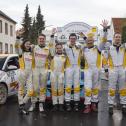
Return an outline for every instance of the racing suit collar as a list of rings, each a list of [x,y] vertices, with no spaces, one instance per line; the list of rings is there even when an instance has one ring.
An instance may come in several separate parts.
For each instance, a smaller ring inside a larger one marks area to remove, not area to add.
[[[122,44],[119,45],[113,44],[114,47],[120,47],[121,45]]]
[[[39,45],[40,48],[44,48],[45,47],[45,43],[44,45]]]
[[[90,47],[86,47],[89,49],[94,48],[94,45]]]
[[[116,47],[116,51],[119,52],[119,47],[120,49],[121,44],[119,45],[114,45],[112,46]]]
[[[73,46],[69,44],[69,48],[73,48],[77,46],[75,45]]]
[[[64,53],[55,53],[58,55],[62,55]]]
[[[31,49],[27,50],[24,50],[24,52],[31,52]]]

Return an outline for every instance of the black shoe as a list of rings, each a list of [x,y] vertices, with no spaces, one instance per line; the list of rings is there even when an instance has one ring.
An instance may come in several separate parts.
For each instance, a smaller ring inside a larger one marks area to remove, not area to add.
[[[113,113],[113,105],[109,105],[109,114],[112,115]]]
[[[63,104],[59,104],[59,111],[63,112],[64,110],[64,105]]]
[[[58,105],[56,105],[58,104],[54,105],[52,111],[57,111],[58,109]]]
[[[28,114],[30,113],[28,111],[24,109],[20,109],[19,112],[21,114],[29,115]]]
[[[22,114],[28,115],[30,113],[25,109],[25,105],[23,104],[19,106],[19,113]]]
[[[66,104],[66,111],[70,112],[71,110],[71,106],[69,102],[67,103]]]
[[[79,111],[78,104],[78,102],[75,102],[74,107],[74,111],[77,111],[75,112]]]
[[[126,105],[124,105],[126,104],[122,105],[122,113],[125,114],[126,114]]]

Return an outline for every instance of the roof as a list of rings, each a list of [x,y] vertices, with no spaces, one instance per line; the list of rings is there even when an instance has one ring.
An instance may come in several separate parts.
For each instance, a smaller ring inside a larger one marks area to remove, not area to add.
[[[5,14],[5,13],[0,10],[0,16],[1,16],[10,21],[14,23],[15,25],[16,23],[16,21],[15,21],[11,18]]]
[[[14,57],[19,55],[15,54],[0,54],[0,57],[13,57],[14,55]]]
[[[114,26],[114,32],[118,32],[121,33],[122,31],[122,27],[125,26],[126,26],[126,18],[112,18],[113,28]]]

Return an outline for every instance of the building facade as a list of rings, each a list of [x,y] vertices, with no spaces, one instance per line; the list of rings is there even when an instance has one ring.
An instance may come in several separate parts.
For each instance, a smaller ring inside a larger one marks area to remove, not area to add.
[[[98,37],[97,39],[98,33],[98,28],[95,26],[91,26],[83,22],[73,22],[69,23],[62,27],[57,27],[57,39],[61,42],[65,43],[69,41],[69,37],[70,33],[75,33],[77,36],[77,40],[79,43],[83,43],[84,42],[83,39],[80,34],[81,32],[85,34],[86,36],[89,32],[93,32],[94,36],[95,34],[94,38],[95,36],[95,41],[97,41]]]
[[[16,22],[4,13],[1,11],[0,12],[0,53],[15,53],[15,48],[14,44],[15,46],[16,36],[15,30],[16,24]]]
[[[110,29],[108,29],[108,41],[112,42],[113,40],[113,36],[115,33],[119,33],[122,34],[122,38],[123,42],[126,42],[126,18],[112,18],[111,20]]]
[[[65,44],[66,43],[69,41],[69,36],[71,33],[75,33],[77,36],[77,42],[81,43],[85,42],[84,41],[80,34],[82,32],[86,35],[88,34],[86,33],[93,32],[95,36],[95,41],[99,40],[98,39],[98,28],[95,26],[91,26],[83,22],[71,22],[67,24],[62,27],[57,27],[56,29],[55,40],[59,40],[58,41]],[[50,35],[52,34],[52,30],[43,30],[42,33],[44,33],[46,36],[47,43],[48,42],[50,41]]]

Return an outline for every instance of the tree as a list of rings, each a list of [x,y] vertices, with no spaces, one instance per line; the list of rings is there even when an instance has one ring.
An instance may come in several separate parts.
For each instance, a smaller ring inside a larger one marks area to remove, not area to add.
[[[30,39],[33,44],[37,44],[38,30],[37,32],[36,23],[35,17],[34,19],[31,27],[31,33],[30,37],[31,35]]]
[[[126,43],[126,26],[123,26],[122,31],[122,43]]]
[[[122,43],[126,43],[126,18],[123,18],[121,22],[121,26],[122,38]]]
[[[36,17],[36,27],[38,31],[38,36],[42,31],[43,30],[45,29],[45,22],[43,18],[45,17],[41,14],[41,9],[39,4],[38,11]]]
[[[29,14],[29,8],[27,3],[24,13],[25,11],[22,23],[24,33],[23,31],[22,36],[23,40],[30,39],[30,35],[31,25],[31,18]]]

